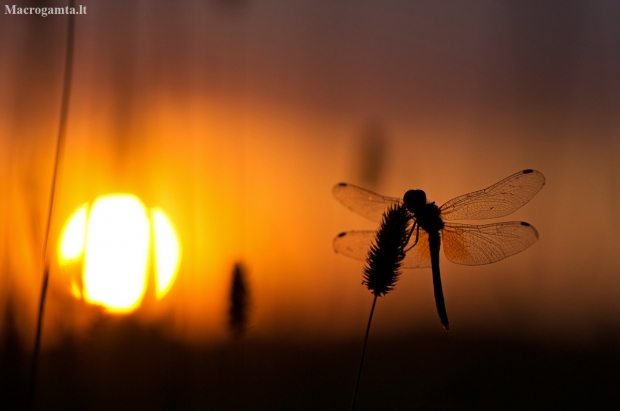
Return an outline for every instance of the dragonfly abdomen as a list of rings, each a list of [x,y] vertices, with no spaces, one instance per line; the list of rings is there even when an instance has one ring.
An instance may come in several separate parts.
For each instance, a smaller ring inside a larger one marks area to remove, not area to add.
[[[439,230],[433,232],[429,232],[429,245],[430,251],[434,293],[436,306],[440,320],[446,331],[449,331],[449,323],[443,293],[439,264],[439,255],[441,240]]]

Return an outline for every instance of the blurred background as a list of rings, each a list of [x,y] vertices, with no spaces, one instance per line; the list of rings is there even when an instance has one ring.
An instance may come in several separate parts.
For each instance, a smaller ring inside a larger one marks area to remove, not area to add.
[[[353,213],[332,198],[331,187],[342,180],[397,198],[410,188],[421,188],[439,205],[456,196],[488,186],[520,170],[533,167],[546,175],[547,185],[529,204],[503,220],[524,220],[537,227],[541,239],[527,251],[492,265],[466,268],[442,259],[443,286],[452,331],[443,331],[435,309],[430,269],[405,270],[394,291],[377,302],[360,389],[358,409],[522,409],[526,406],[554,408],[577,405],[610,410],[619,404],[620,328],[620,60],[620,3],[613,1],[475,1],[457,4],[433,1],[318,1],[204,0],[82,1],[88,14],[75,16],[75,48],[66,144],[62,157],[50,237],[53,260],[46,310],[36,408],[43,409],[344,409],[349,406],[372,295],[360,284],[363,263],[333,253],[332,240],[340,231],[374,229],[377,225]],[[68,17],[2,14],[0,26],[0,237],[0,400],[8,408],[22,405],[33,342],[42,274],[42,254],[60,113]],[[81,262],[65,265],[56,254],[65,224],[77,208],[113,193],[132,193],[148,208],[162,209],[173,227],[181,250],[177,273],[168,293],[159,300],[152,295],[153,266],[147,271],[144,297],[130,313],[114,314],[72,293],[72,283],[81,278]],[[230,306],[242,272],[245,313],[238,319]],[[61,1],[23,0],[16,7],[65,6]]]

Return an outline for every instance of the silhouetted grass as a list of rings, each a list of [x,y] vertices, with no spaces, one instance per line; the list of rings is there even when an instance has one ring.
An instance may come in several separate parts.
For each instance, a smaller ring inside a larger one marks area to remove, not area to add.
[[[7,302],[3,320],[0,329],[0,409],[4,410],[23,409],[24,402],[25,362],[25,355],[24,351],[17,327],[17,322],[15,316],[15,306],[10,297]]]
[[[393,205],[384,212],[382,221],[368,255],[363,274],[364,279],[362,284],[367,286],[374,296],[373,302],[369,316],[356,382],[352,405],[352,409],[355,409],[357,395],[361,373],[370,327],[376,304],[377,297],[387,295],[393,288],[400,275],[400,267],[405,255],[405,249],[410,237],[410,224],[412,216],[403,205]]]
[[[242,338],[247,330],[249,317],[250,305],[250,291],[246,271],[241,263],[236,263],[233,270],[230,292],[230,302],[228,314],[228,324],[229,330],[234,338],[238,339]]]
[[[33,408],[35,392],[40,348],[45,304],[50,270],[49,241],[50,229],[53,215],[59,170],[65,143],[72,75],[73,63],[74,39],[75,15],[69,13],[68,20],[65,66],[62,95],[61,100],[61,107],[56,152],[51,184],[49,206],[43,248],[43,275],[42,286],[40,296],[34,347],[29,381],[27,405],[29,409]],[[75,7],[75,0],[69,0],[69,8]]]
[[[366,121],[359,137],[358,153],[359,161],[358,175],[360,181],[371,188],[375,188],[380,181],[385,168],[388,138],[389,137],[383,120],[375,118]]]

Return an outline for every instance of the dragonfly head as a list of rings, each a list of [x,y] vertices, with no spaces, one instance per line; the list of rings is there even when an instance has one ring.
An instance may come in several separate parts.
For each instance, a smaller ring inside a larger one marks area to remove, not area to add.
[[[426,193],[422,190],[410,190],[405,193],[403,199],[404,203],[409,210],[414,213],[418,211],[423,208],[426,203]]]

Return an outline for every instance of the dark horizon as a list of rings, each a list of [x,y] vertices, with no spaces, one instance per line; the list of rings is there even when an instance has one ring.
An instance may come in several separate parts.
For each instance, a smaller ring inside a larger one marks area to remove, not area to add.
[[[349,409],[362,341],[358,338],[319,343],[290,343],[252,338],[204,345],[183,343],[167,337],[165,330],[142,326],[129,318],[102,319],[85,335],[76,337],[68,334],[56,348],[43,352],[35,409],[272,409]],[[600,409],[613,409],[619,405],[617,368],[620,364],[620,334],[609,335],[597,345],[540,344],[499,336],[469,336],[463,333],[438,334],[421,331],[390,338],[371,334],[360,385],[356,409],[522,409],[536,404],[538,408],[582,407]],[[22,409],[25,398],[24,384],[30,356],[26,351],[8,340],[6,331],[0,363],[0,402],[8,409]]]

